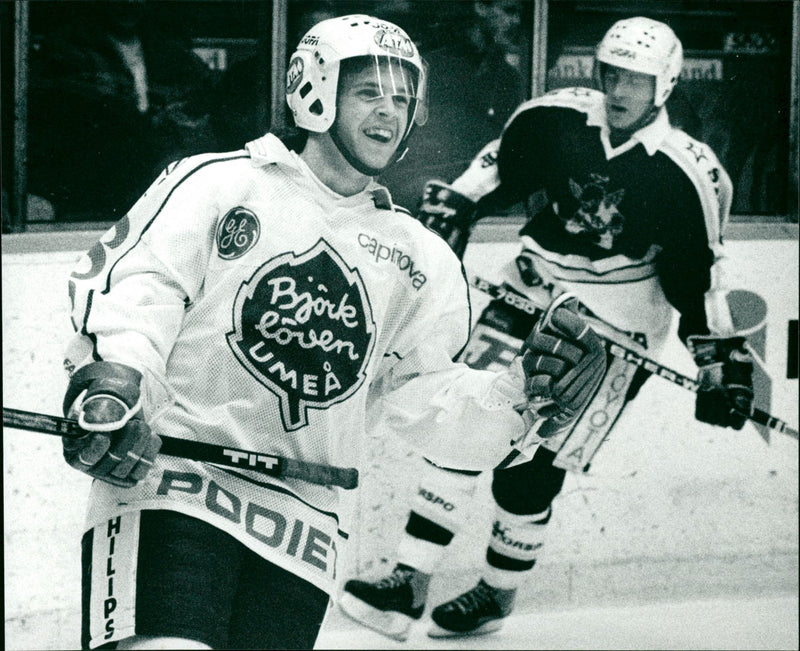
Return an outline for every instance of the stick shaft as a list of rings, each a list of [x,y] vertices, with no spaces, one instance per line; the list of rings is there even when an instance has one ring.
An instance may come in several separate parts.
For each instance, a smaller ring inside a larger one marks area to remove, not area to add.
[[[508,305],[532,315],[538,310],[546,310],[550,305],[552,300],[563,294],[563,290],[556,293],[546,286],[540,287],[548,296],[547,300],[535,300],[517,293],[508,291],[505,287],[490,282],[478,276],[473,276],[469,282],[472,286],[494,298],[502,300]],[[586,306],[581,303],[577,303],[578,312],[586,322],[590,324],[596,332],[606,334],[614,340],[625,340],[635,342],[646,347],[646,338],[644,334],[621,329],[600,318]]]
[[[670,369],[616,343],[606,340],[609,344],[609,352],[615,356],[635,364],[662,378],[670,381],[690,391],[697,392],[699,388],[697,381]],[[749,419],[759,424],[787,435],[798,440],[798,431],[790,426],[785,422],[760,409],[753,407],[752,413],[748,415]]]
[[[339,486],[346,489],[354,489],[358,484],[358,469],[329,466],[282,457],[275,455],[233,448],[161,435],[159,435],[162,441],[161,454],[206,462],[242,470],[248,470],[271,476],[301,479],[315,484]],[[87,433],[79,427],[76,421],[56,416],[7,408],[3,407],[3,426],[73,439],[83,438]]]
[[[625,334],[615,337],[609,334],[609,329],[619,332],[624,332],[601,320],[595,315],[583,315],[587,322],[593,326],[600,324],[603,328],[596,328],[597,335],[608,344],[609,352],[614,356],[635,364],[662,378],[696,393],[699,387],[697,381],[644,356],[619,341]],[[545,310],[548,306],[539,304],[528,298],[506,292],[503,287],[476,276],[472,280],[470,284],[481,291],[495,298],[504,299],[510,306],[531,315],[533,309]],[[798,431],[783,421],[760,409],[754,408],[748,416],[750,420],[798,440]],[[506,301],[506,296],[512,297]]]

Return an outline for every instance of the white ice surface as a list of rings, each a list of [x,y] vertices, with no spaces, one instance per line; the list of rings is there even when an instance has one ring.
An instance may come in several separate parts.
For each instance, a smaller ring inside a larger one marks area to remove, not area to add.
[[[399,643],[358,625],[333,610],[315,647],[321,649],[633,649],[644,651],[648,649],[798,649],[798,597],[792,596],[740,600],[722,599],[660,603],[636,606],[574,609],[520,613],[509,617],[500,631],[484,636],[446,640],[429,638],[426,633],[430,619],[424,618],[413,626],[407,642]]]

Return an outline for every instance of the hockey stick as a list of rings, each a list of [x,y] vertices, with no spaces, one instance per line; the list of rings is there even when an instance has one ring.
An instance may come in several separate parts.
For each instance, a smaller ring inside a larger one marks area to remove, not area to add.
[[[549,304],[543,301],[539,303],[518,293],[510,292],[503,286],[494,284],[478,276],[473,276],[469,283],[481,291],[495,298],[501,299],[509,305],[532,315],[538,310],[544,310]],[[623,330],[597,317],[587,306],[578,303],[578,312],[593,328],[598,333],[608,333],[615,341],[619,338],[637,343],[646,348],[646,336],[642,333]],[[547,292],[550,300],[557,296],[551,291],[555,289],[552,285],[542,285],[538,288]]]
[[[159,435],[162,441],[161,454],[210,463],[233,468],[249,470],[270,476],[301,479],[313,484],[338,486],[347,489],[355,489],[358,484],[358,469],[329,466],[282,457],[276,455],[225,447],[212,444]],[[50,415],[13,409],[3,407],[3,426],[73,439],[83,438],[87,433],[79,427],[77,421]]]
[[[609,352],[616,357],[635,364],[658,376],[693,392],[697,392],[699,388],[697,381],[660,364],[621,343],[608,335],[607,330],[611,326],[595,316],[583,315],[587,322],[594,327],[598,323],[601,327],[594,328],[600,338],[604,340],[608,345]],[[548,305],[538,305],[531,299],[507,292],[504,288],[479,277],[475,276],[470,282],[472,286],[495,298],[501,299],[510,306],[529,314],[536,309],[546,310]],[[752,413],[746,416],[754,422],[782,433],[798,440],[798,431],[790,426],[785,422],[753,406]]]

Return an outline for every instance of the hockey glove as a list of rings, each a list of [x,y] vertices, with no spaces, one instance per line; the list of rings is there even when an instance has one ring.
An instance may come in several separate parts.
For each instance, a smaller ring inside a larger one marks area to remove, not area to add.
[[[526,379],[526,390],[539,415],[548,419],[536,433],[543,438],[550,438],[572,427],[596,392],[607,368],[607,356],[602,342],[590,327],[573,311],[566,306],[565,302],[570,296],[565,294],[553,303],[523,344],[522,364]]]
[[[699,385],[695,406],[695,416],[697,420],[719,426],[740,430],[752,412],[753,394],[753,384],[752,379],[753,363],[752,358],[746,348],[744,337],[690,336],[688,340],[688,346],[699,369],[698,378]]]
[[[439,181],[432,180],[426,184],[423,195],[417,214],[417,219],[430,229],[439,234],[449,245],[460,259],[463,257],[471,230],[476,220],[476,203]]]
[[[95,362],[81,368],[74,373],[68,386],[63,404],[64,415],[77,419],[79,425],[87,434],[81,439],[63,439],[63,455],[69,465],[96,478],[120,487],[132,487],[148,473],[161,446],[161,440],[141,418],[140,390],[141,374],[134,369],[122,364],[107,362]]]

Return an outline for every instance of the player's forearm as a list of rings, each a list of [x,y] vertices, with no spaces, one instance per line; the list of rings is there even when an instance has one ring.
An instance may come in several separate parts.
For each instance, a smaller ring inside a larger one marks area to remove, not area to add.
[[[142,400],[145,416],[153,416],[171,402],[171,394],[165,379],[167,360],[176,340],[185,316],[184,298],[174,285],[158,274],[134,274],[118,280],[107,293],[95,292],[75,337],[66,352],[65,365],[69,373],[93,361],[101,360],[126,365],[139,371],[143,378]]]
[[[184,319],[185,309],[184,295],[167,279],[156,273],[143,273],[127,277],[115,283],[106,294],[95,292],[82,329],[94,340],[97,354],[104,359],[110,359],[136,367],[142,365],[156,371],[162,371],[177,337]]]
[[[122,330],[114,328],[105,329],[101,327],[98,334],[93,333],[91,338],[78,332],[70,342],[65,354],[64,362],[65,370],[71,375],[81,368],[100,360],[130,367],[141,374],[141,400],[143,417],[149,422],[173,403],[174,397],[165,377],[166,357],[160,354],[147,334],[129,327]]]
[[[705,334],[718,317],[719,307],[708,301],[715,295],[712,276],[713,257],[711,251],[706,246],[698,246],[696,241],[686,242],[682,250],[666,250],[661,253],[657,261],[657,265],[660,283],[667,299],[680,315],[678,334],[680,339],[685,343],[688,336],[695,334]]]

